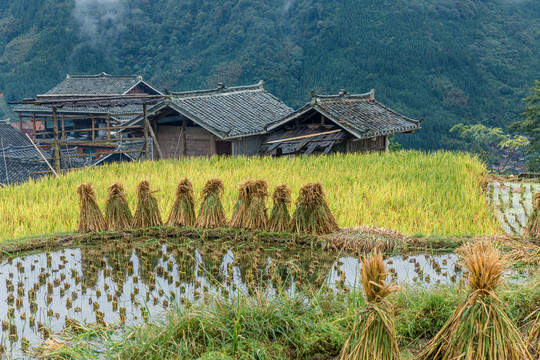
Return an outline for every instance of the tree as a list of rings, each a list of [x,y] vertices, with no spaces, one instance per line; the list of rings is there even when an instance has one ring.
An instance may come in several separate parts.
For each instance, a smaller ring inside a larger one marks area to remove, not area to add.
[[[524,113],[521,114],[524,119],[512,125],[512,129],[523,133],[530,139],[530,143],[527,149],[527,156],[528,154],[527,165],[530,170],[536,172],[540,171],[540,81],[535,80],[535,86],[531,88],[532,94],[523,99],[527,105]]]

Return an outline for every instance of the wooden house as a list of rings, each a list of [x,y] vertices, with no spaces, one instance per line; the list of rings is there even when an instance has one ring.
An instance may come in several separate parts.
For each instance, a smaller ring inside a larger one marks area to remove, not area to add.
[[[419,129],[421,120],[414,120],[398,113],[374,99],[374,90],[365,94],[350,94],[342,89],[338,95],[318,95],[312,92],[312,100],[303,107],[266,127],[268,135],[261,147],[261,154],[279,156],[283,155],[343,152],[388,151],[389,136],[398,133],[411,133]]]
[[[148,119],[156,136],[157,143],[155,147],[163,158],[176,158],[190,156],[231,155],[257,155],[263,140],[267,133],[266,126],[290,114],[293,110],[263,88],[263,81],[253,85],[248,86],[228,87],[220,83],[216,89],[207,90],[170,93],[168,99],[148,110]],[[141,116],[125,124],[127,126],[139,124],[143,121]]]

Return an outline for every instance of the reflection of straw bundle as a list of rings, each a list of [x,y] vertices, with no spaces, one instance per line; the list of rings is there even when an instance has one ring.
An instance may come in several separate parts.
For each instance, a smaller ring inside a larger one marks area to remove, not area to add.
[[[258,180],[253,183],[252,191],[250,192],[251,198],[245,219],[244,226],[245,228],[254,230],[259,229],[265,229],[267,223],[266,204],[266,200],[268,196],[268,183],[264,180]]]
[[[142,180],[137,187],[137,198],[138,196],[137,208],[133,218],[133,222],[132,226],[135,228],[143,228],[162,225],[162,222],[157,200],[153,195],[150,189],[150,183],[146,180]]]
[[[274,203],[268,223],[268,231],[279,232],[289,231],[290,227],[290,215],[288,207],[291,202],[291,189],[285,185],[280,185],[275,188],[272,198]]]
[[[220,197],[224,190],[224,185],[222,180],[217,178],[208,180],[202,192],[203,201],[202,202],[197,220],[196,225],[203,228],[216,228],[226,226],[226,220],[222,203]]]
[[[316,235],[327,234],[337,231],[339,228],[335,219],[327,204],[324,191],[320,183],[308,183],[301,188],[299,196],[296,202],[296,208],[292,217],[292,232],[305,233]]]
[[[421,352],[420,359],[434,359],[441,360],[462,359],[473,360],[496,359],[514,360],[527,359],[532,360],[518,330],[507,316],[495,291],[497,287],[502,281],[502,276],[505,270],[504,262],[500,255],[489,242],[484,241],[466,244],[459,251],[469,272],[467,278],[470,288],[470,292],[467,298],[455,311],[449,320],[439,332]]]
[[[536,192],[533,198],[533,211],[528,220],[524,232],[524,236],[530,238],[540,238],[540,192]]]
[[[79,185],[77,191],[80,197],[80,218],[78,231],[82,233],[93,232],[98,232],[106,230],[107,226],[102,214],[97,203],[96,195],[93,187],[90,183],[84,184],[85,183]]]
[[[109,193],[106,205],[106,217],[109,230],[115,231],[128,229],[130,227],[132,220],[132,216],[125,194],[123,186],[121,183],[115,182],[109,188]]]
[[[340,359],[343,360],[361,360],[376,359],[387,360],[399,358],[399,351],[395,336],[395,328],[389,305],[385,298],[390,294],[398,290],[398,287],[391,284],[387,284],[385,280],[388,274],[386,273],[381,252],[376,251],[370,256],[363,259],[361,266],[361,280],[366,298],[366,307],[361,310],[357,316],[350,335],[343,348]]]
[[[229,225],[234,228],[243,228],[246,220],[247,213],[251,200],[252,195],[251,192],[253,188],[254,182],[249,180],[239,186],[239,192],[238,197]]]
[[[176,199],[168,219],[167,224],[173,226],[194,226],[196,220],[195,213],[195,204],[193,188],[191,181],[189,179],[185,178],[178,183],[176,191]]]

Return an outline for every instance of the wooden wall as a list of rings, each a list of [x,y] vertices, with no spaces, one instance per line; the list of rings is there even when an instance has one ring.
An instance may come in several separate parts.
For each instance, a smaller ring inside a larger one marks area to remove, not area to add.
[[[164,158],[178,158],[186,156],[209,156],[215,154],[224,155],[231,154],[231,142],[219,140],[212,134],[203,128],[190,126],[183,128],[180,126],[174,126],[158,125],[156,136],[160,146]]]
[[[366,139],[354,141],[354,140],[350,141],[349,151],[352,152],[379,151],[385,151],[385,147],[386,137],[384,136],[380,136],[373,139]]]

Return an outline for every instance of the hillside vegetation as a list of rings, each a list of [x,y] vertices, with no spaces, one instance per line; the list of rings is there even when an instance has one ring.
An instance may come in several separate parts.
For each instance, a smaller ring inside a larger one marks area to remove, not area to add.
[[[295,108],[309,100],[309,89],[322,93],[337,93],[341,87],[352,93],[376,89],[376,98],[412,118],[424,118],[423,130],[413,136],[400,136],[398,141],[409,147],[426,149],[447,148],[463,149],[463,144],[447,131],[458,122],[479,122],[492,126],[504,126],[518,119],[524,107],[521,101],[540,74],[540,2],[536,0],[222,0],[116,0],[100,1],[78,0],[45,1],[31,0],[2,0],[0,4],[0,92],[5,92],[9,100],[18,100],[46,91],[70,74],[90,73],[141,74],[155,86],[172,90],[187,90],[214,87],[219,81],[229,85],[253,83],[264,78],[267,89]]]
[[[286,158],[222,158],[216,157],[136,163],[115,164],[81,170],[63,175],[57,179],[47,178],[17,186],[0,187],[0,239],[9,239],[77,230],[79,212],[77,186],[83,182],[91,182],[96,188],[100,206],[104,209],[108,186],[117,181],[124,182],[131,210],[135,211],[136,197],[136,185],[143,179],[148,179],[152,188],[161,190],[156,194],[163,218],[169,215],[175,196],[175,188],[180,178],[188,177],[194,184],[197,208],[200,204],[200,193],[206,181],[217,176],[225,182],[224,206],[229,219],[238,194],[238,185],[248,179],[266,179],[272,192],[276,185],[286,183],[292,188],[294,201],[301,186],[309,182],[320,182],[325,188],[329,205],[341,227],[353,227],[365,225],[395,229],[409,235],[419,234],[432,235],[492,235],[502,232],[484,196],[483,179],[486,169],[478,159],[462,153],[438,152],[429,154],[413,151],[401,151],[382,156],[378,154],[318,156]]]

